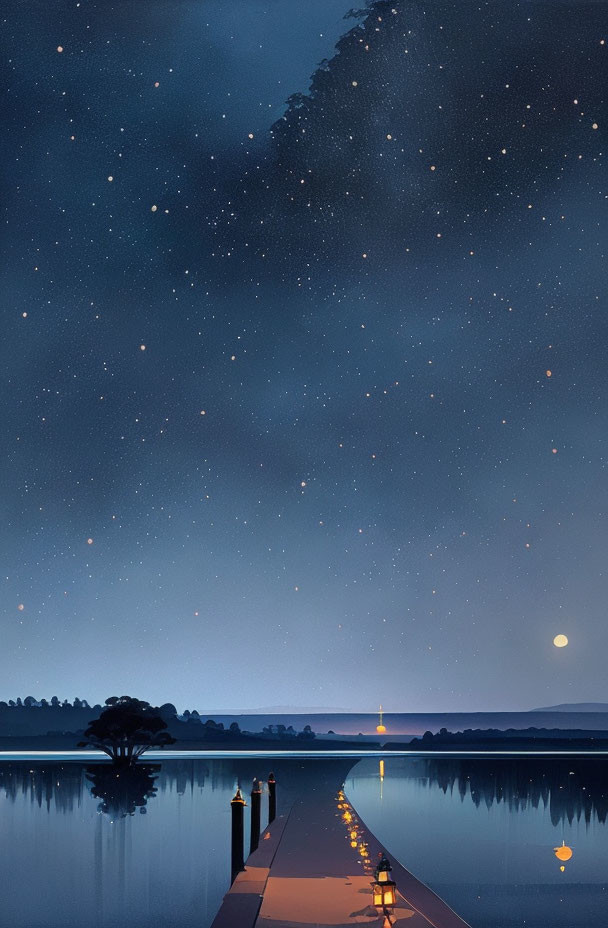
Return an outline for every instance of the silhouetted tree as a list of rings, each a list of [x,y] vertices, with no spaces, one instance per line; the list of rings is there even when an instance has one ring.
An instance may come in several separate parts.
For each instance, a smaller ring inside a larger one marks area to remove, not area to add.
[[[167,731],[167,724],[161,716],[158,708],[152,707],[149,703],[127,696],[106,699],[107,708],[102,711],[98,719],[92,721],[84,733],[85,741],[78,743],[82,747],[91,745],[109,755],[115,763],[130,764],[151,747],[161,748],[176,741]]]
[[[234,734],[240,734],[240,727],[239,725],[236,721],[231,723],[229,727],[229,731]]]
[[[60,702],[57,696],[53,696],[51,699],[51,706],[55,708],[60,706]]]
[[[37,705],[37,700],[32,696],[27,696],[24,701],[24,706],[29,708],[33,707]]]
[[[300,740],[313,740],[316,736],[312,730],[310,725],[305,725],[302,731],[297,734],[297,738]]]

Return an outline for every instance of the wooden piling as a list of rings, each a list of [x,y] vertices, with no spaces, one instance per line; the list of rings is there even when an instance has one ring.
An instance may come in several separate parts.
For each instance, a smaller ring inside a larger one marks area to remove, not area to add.
[[[268,818],[269,824],[273,822],[276,817],[276,782],[274,773],[270,772],[267,780],[269,797]]]
[[[250,842],[250,853],[253,853],[257,848],[259,843],[260,833],[261,807],[261,785],[258,779],[254,777],[251,793],[251,819]]]
[[[246,803],[242,796],[240,788],[237,788],[235,795],[231,802],[232,835],[231,846],[231,883],[233,882],[238,873],[244,869],[244,808]]]

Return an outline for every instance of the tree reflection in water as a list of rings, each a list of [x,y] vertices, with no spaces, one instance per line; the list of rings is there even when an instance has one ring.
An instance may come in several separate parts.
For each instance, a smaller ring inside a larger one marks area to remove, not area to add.
[[[467,798],[477,806],[484,804],[489,808],[494,804],[505,803],[511,811],[518,811],[530,806],[537,808],[541,804],[549,809],[552,825],[557,826],[560,822],[584,819],[588,825],[594,817],[601,824],[605,824],[608,814],[608,759],[599,757],[488,758],[435,758],[418,761],[409,775],[425,778],[429,786],[438,786],[444,793],[458,791],[463,802]]]
[[[385,777],[414,778],[429,786],[459,794],[464,801],[471,801],[477,806],[504,803],[513,811],[541,805],[548,807],[553,825],[583,819],[586,823],[596,820],[603,825],[608,819],[608,759],[602,756],[572,757],[463,758],[433,757],[391,758],[387,753]],[[33,804],[69,814],[87,791],[100,801],[101,811],[117,816],[132,815],[138,808],[145,809],[147,801],[159,792],[173,791],[182,794],[202,789],[233,789],[236,780],[248,781],[264,772],[260,760],[221,760],[179,759],[156,765],[138,765],[125,771],[116,771],[111,764],[83,765],[76,763],[51,763],[13,762],[0,764],[0,795],[13,802],[27,797]],[[295,760],[292,764],[284,761],[280,782],[295,789],[311,775],[302,769],[302,761]]]
[[[113,820],[133,815],[137,812],[145,814],[147,801],[157,794],[156,781],[161,765],[147,765],[135,763],[127,767],[110,764],[89,765],[86,769],[86,776],[92,796],[100,800],[97,811],[106,814]]]

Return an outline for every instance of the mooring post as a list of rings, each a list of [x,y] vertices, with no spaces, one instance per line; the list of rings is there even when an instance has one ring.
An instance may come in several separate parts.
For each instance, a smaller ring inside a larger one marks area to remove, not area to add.
[[[251,792],[251,822],[250,845],[250,853],[253,853],[257,848],[259,843],[260,833],[261,803],[261,785],[258,779],[254,777]]]
[[[268,817],[269,825],[276,817],[276,782],[273,771],[268,776],[268,780],[269,804]]]
[[[237,874],[244,869],[244,807],[246,803],[242,796],[240,788],[238,786],[235,795],[231,802],[232,835],[231,850],[231,882],[233,882]]]

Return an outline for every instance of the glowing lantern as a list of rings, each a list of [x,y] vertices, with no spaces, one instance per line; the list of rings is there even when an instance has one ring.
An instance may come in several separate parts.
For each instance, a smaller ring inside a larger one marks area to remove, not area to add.
[[[565,841],[563,841],[561,846],[554,848],[554,852],[556,857],[561,861],[565,862],[570,860],[573,855],[573,851],[570,847],[565,845]]]
[[[382,705],[380,705],[379,710],[379,723],[376,727],[376,732],[382,734],[386,732],[386,727],[383,723],[383,712]]]
[[[373,885],[373,906],[380,907],[385,913],[389,907],[394,907],[396,900],[396,883],[390,878],[391,868],[390,863],[386,857],[382,856],[375,870],[375,879]]]

